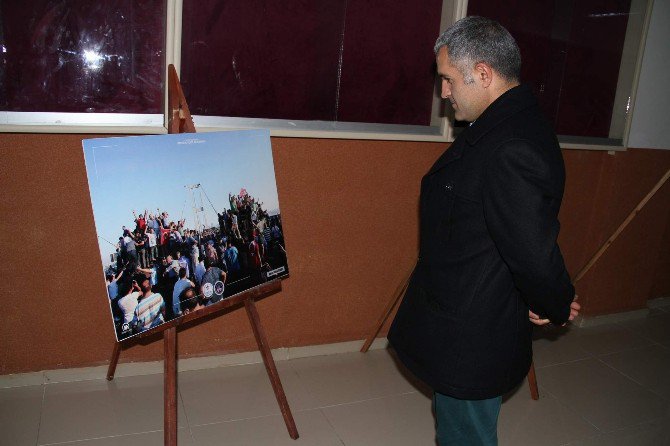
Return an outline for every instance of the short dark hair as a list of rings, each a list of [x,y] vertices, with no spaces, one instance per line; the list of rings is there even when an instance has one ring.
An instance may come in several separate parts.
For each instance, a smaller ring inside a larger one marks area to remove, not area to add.
[[[206,257],[205,260],[205,267],[208,268],[212,267],[216,265],[216,261],[213,259],[209,257]]]
[[[182,279],[186,277],[186,268],[180,268],[179,272],[179,276],[181,280]]]
[[[483,62],[490,66],[508,81],[520,81],[521,59],[519,47],[509,31],[497,22],[487,18],[476,16],[470,16],[459,20],[440,35],[435,43],[434,50],[436,55],[442,47],[446,47],[451,62],[457,66],[468,82],[469,71],[476,63]]]
[[[118,295],[119,297],[123,297],[127,295],[130,291],[132,288],[132,280],[130,276],[126,276],[124,275],[120,280],[119,278],[118,287]]]
[[[190,311],[194,309],[197,304],[202,304],[202,297],[197,294],[194,287],[186,287],[179,295],[179,299],[181,311],[189,310]],[[193,291],[193,298],[187,298],[186,296],[189,291]]]

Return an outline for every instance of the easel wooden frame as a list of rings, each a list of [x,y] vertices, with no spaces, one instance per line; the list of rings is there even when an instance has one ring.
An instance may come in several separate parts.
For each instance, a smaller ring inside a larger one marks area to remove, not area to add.
[[[187,323],[200,320],[232,308],[244,306],[248,317],[260,352],[290,437],[295,440],[299,435],[274,361],[269,346],[256,306],[255,301],[281,291],[281,281],[276,279],[226,299],[206,308],[179,317],[130,338],[115,343],[107,374],[108,381],[113,379],[120,354],[123,349],[145,338],[163,333],[164,345],[164,446],[177,446],[177,328]],[[169,112],[168,133],[195,133],[195,127],[174,66],[170,65],[168,69],[168,108]]]
[[[648,193],[629,214],[614,232],[601,246],[598,250],[578,273],[572,281],[573,285],[583,278],[604,253],[646,204],[667,181],[670,177],[670,168]],[[372,343],[379,333],[381,329],[403,296],[415,266],[413,266],[403,280],[395,292],[392,298],[387,305],[370,334],[366,339],[360,351],[364,353],[368,351]],[[539,399],[539,393],[535,371],[534,362],[532,362],[527,376],[531,397],[534,401]]]

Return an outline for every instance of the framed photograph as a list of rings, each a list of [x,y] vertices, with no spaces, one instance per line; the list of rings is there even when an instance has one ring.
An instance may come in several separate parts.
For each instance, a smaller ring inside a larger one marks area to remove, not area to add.
[[[153,328],[182,315],[194,312],[273,279],[286,277],[289,273],[269,133],[268,129],[209,133],[88,139],[82,142],[103,272],[108,292],[107,299],[116,336],[119,341]]]

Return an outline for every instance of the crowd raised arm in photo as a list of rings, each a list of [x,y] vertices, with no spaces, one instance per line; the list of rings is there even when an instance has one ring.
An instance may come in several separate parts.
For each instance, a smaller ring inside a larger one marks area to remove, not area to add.
[[[275,264],[285,264],[285,250],[280,216],[268,214],[259,201],[242,189],[238,195],[228,194],[230,208],[217,213],[218,225],[210,227],[187,228],[185,219],[174,221],[166,210],[158,209],[154,212],[145,211],[139,214],[133,208],[132,213],[134,228],[123,226],[116,247],[116,262],[106,270],[108,291],[119,339],[147,330],[175,317],[208,305],[268,280],[268,273]],[[188,302],[197,296],[197,302]]]

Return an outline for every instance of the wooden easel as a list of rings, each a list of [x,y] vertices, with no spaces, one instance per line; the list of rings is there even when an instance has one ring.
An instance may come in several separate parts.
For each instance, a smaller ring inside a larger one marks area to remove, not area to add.
[[[260,352],[290,437],[295,440],[299,435],[271,353],[265,332],[255,305],[255,301],[281,291],[281,281],[276,279],[199,310],[179,317],[125,340],[115,343],[106,378],[112,381],[121,351],[139,340],[162,332],[164,341],[164,446],[177,446],[177,328],[189,322],[201,320],[230,308],[244,306],[248,317]],[[168,65],[168,133],[195,133],[195,127],[189,110],[174,65]]]
[[[599,259],[614,241],[647,203],[668,180],[670,177],[670,168],[648,193],[629,214],[626,218],[579,272],[572,281],[573,286],[584,277],[584,276]],[[401,299],[408,285],[408,283],[415,266],[413,266],[400,284],[375,325],[373,330],[364,343],[360,351],[364,353],[368,351],[372,343],[398,303]],[[527,376],[531,397],[534,401],[539,399],[539,393],[535,371],[534,362],[532,362]]]

